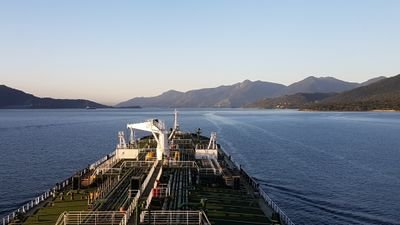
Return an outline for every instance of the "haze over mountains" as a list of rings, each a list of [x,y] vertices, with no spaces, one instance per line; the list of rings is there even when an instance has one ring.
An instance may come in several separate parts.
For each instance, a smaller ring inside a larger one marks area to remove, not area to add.
[[[81,99],[62,99],[44,98],[40,98],[35,96],[16,89],[11,88],[4,85],[0,85],[0,108],[84,108],[88,107],[93,108],[104,108],[109,107],[92,101]]]
[[[231,85],[187,91],[188,92],[182,92],[171,90],[154,97],[139,97],[117,104],[117,107],[139,106],[144,107],[242,107],[264,98],[269,98],[299,93],[337,93],[350,90],[385,78],[383,77],[377,77],[362,83],[356,83],[343,81],[332,77],[318,77],[310,76],[303,80],[287,86],[281,84],[261,81],[252,81],[246,80],[242,82]]]

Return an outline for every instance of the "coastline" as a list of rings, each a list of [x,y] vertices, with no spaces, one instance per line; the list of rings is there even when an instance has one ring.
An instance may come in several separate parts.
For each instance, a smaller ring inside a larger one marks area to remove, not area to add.
[[[307,112],[400,112],[400,110],[388,109],[383,109],[365,110],[323,110],[305,109],[298,109],[298,111]]]

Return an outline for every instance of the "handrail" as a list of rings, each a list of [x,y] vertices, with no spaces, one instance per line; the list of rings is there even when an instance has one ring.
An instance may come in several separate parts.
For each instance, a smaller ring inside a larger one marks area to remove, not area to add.
[[[267,204],[269,206],[272,208],[273,212],[278,214],[281,222],[285,225],[294,225],[296,224],[292,221],[290,219],[284,212],[269,196],[261,187],[257,181],[245,171],[243,167],[239,164],[234,161],[231,156],[227,152],[220,148],[221,153],[226,157],[240,170],[241,174],[247,178],[249,183],[254,189],[260,193],[260,195]]]
[[[157,186],[157,182],[154,182],[152,190],[151,190],[149,195],[147,199],[146,198],[146,203],[145,208],[147,209],[150,205],[151,201],[153,197],[153,188],[154,190]],[[162,174],[162,167],[161,167],[156,177],[156,181],[159,180]]]
[[[201,210],[192,211],[186,210],[144,210],[140,215],[140,223],[146,222],[146,218],[149,224],[164,224],[168,225],[177,224],[186,224],[209,225],[211,224],[207,217],[207,215]]]
[[[140,197],[140,192],[141,191],[137,192],[131,203],[126,211],[127,215],[127,221],[129,220],[133,212],[134,211]]]
[[[286,225],[295,225],[290,219],[284,212],[269,196],[262,188],[256,180],[252,177],[242,168],[240,168],[241,173],[247,178],[249,183],[260,195],[267,204],[269,206],[273,209],[273,211],[279,215],[280,221],[284,223]]]
[[[203,219],[207,222],[204,224],[208,225],[211,225],[211,223],[208,218],[204,211],[202,210],[201,209],[200,214],[202,218]]]
[[[108,160],[110,158],[114,157],[116,153],[114,150],[113,152],[112,152],[101,158],[95,162],[90,165],[89,168],[90,169],[94,169],[96,168],[104,162]]]
[[[57,191],[63,190],[72,183],[72,180],[75,175],[80,175],[81,177],[87,174],[91,171],[109,160],[112,162],[108,164],[108,167],[113,167],[109,165],[114,165],[118,162],[115,158],[115,151],[114,151],[98,160],[94,163],[87,167],[74,173],[75,174],[62,181],[58,183],[52,188],[35,198],[26,203],[20,207],[16,210],[3,217],[0,224],[6,225],[12,222],[17,216],[17,214],[21,213],[23,214],[28,212],[33,209],[40,204],[45,201],[50,197],[54,196]]]
[[[148,174],[145,180],[141,186],[139,190],[136,194],[134,198],[128,208],[126,212],[127,212],[127,221],[129,220],[135,208],[138,203],[139,199],[141,196],[144,190],[151,178],[154,172],[157,165],[158,165],[158,161],[154,161],[153,164],[153,165]],[[160,174],[157,177],[162,175]],[[152,194],[152,193],[153,192],[149,193]],[[162,168],[161,169],[162,171]]]
[[[112,224],[127,225],[127,217],[125,212],[115,211],[71,211],[69,212],[64,212],[59,216],[57,221],[54,225],[71,225],[90,224],[105,225]]]
[[[158,161],[155,161],[147,176],[142,185],[140,189],[140,192],[143,192],[145,188],[148,184],[152,176],[152,174],[153,174],[158,163]]]
[[[109,169],[114,167],[119,161],[120,160],[116,158],[115,154],[110,157],[106,156],[107,158],[106,160],[102,161],[103,162],[92,169],[95,169],[94,174],[98,175],[101,172],[106,172],[108,171],[104,169]]]
[[[173,167],[186,168],[197,168],[198,170],[198,166],[195,161],[175,161],[171,160],[169,161],[168,162],[168,167],[175,168]]]
[[[18,214],[24,214],[28,212],[36,207],[40,204],[45,201],[49,198],[55,195],[56,192],[59,191],[64,190],[65,187],[69,186],[72,182],[73,177],[77,174],[81,176],[87,175],[86,174],[90,171],[89,167],[88,167],[74,173],[74,175],[73,175],[59,183],[58,183],[52,188],[46,191],[40,195],[29,201],[21,206],[16,210],[3,217],[1,221],[2,225],[6,225],[10,223],[16,218]]]
[[[64,216],[68,213],[65,211],[61,214],[59,215],[61,216],[59,216],[57,221],[56,221],[55,225],[61,225],[64,219]]]
[[[203,210],[194,211],[184,210],[146,210],[141,212],[140,219],[140,223],[147,222],[150,224],[164,224],[169,225],[178,224],[207,225],[211,224]]]
[[[149,167],[153,165],[154,163],[154,161],[145,161],[129,160],[126,160],[120,165],[120,169],[121,168],[129,167],[127,168],[136,167]]]

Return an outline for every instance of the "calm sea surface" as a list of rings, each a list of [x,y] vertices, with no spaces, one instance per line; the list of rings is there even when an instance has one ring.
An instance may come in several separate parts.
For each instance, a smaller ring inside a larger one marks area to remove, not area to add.
[[[212,131],[218,131],[218,143],[263,184],[263,187],[296,224],[400,224],[400,113],[346,113],[332,112],[328,113],[258,110],[193,110],[188,109],[180,111],[180,122],[182,129],[192,131],[200,127],[206,136]],[[172,110],[130,110],[0,110],[0,215],[3,216],[77,171],[114,150],[117,141],[117,131],[125,129],[127,123],[156,117],[165,120],[171,127],[173,118]]]

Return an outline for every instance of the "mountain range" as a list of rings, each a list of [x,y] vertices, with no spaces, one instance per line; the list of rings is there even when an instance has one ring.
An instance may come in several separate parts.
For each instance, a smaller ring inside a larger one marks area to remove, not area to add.
[[[336,93],[330,93],[298,93],[290,95],[286,95],[272,98],[265,98],[249,104],[244,107],[249,108],[254,108],[275,109],[296,109],[303,108],[308,105],[313,103],[317,103],[323,100],[338,94]]]
[[[276,83],[260,81],[252,81],[246,80],[242,82],[231,85],[226,85],[213,88],[207,88],[182,92],[171,90],[154,97],[139,97],[117,104],[116,107],[192,107],[247,107],[270,108],[297,108],[315,110],[360,110],[400,108],[398,102],[400,94],[400,75],[391,78],[377,77],[361,83],[347,82],[331,77],[319,77],[310,76],[305,79],[287,86]],[[110,107],[92,101],[81,99],[64,99],[40,98],[28,93],[2,85],[0,85],[0,108],[105,108]]]
[[[4,85],[0,85],[0,108],[33,108],[37,109],[38,108],[88,108],[86,107],[93,108],[105,108],[110,107],[92,101],[81,99],[62,99],[44,98],[40,98],[28,93],[15,89],[9,87]]]
[[[265,98],[270,98],[300,93],[338,93],[349,90],[384,79],[386,77],[377,77],[362,83],[347,82],[331,77],[318,77],[310,76],[305,79],[287,86],[282,84],[260,81],[252,81],[246,80],[242,82],[231,85],[221,86],[214,88],[207,88],[182,92],[171,90],[154,97],[137,97],[120,103],[115,106],[119,107],[137,106],[146,107],[242,107]]]
[[[344,92],[338,94],[327,98],[317,103],[301,107],[304,109],[307,109],[323,111],[333,111],[331,110],[340,111],[359,111],[382,110],[400,110],[400,73],[399,75],[392,77],[375,81],[373,83]]]

